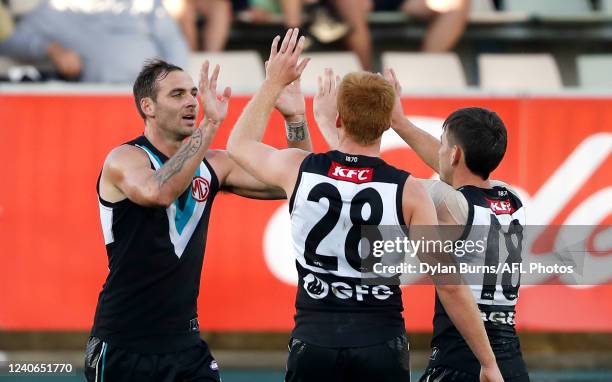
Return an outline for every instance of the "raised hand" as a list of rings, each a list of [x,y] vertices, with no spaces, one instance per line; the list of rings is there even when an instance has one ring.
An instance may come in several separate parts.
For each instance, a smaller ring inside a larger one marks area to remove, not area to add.
[[[287,32],[280,46],[278,44],[280,37],[276,36],[272,42],[270,55],[266,69],[266,81],[284,88],[299,78],[307,64],[309,60],[308,58],[302,59],[298,65],[300,55],[304,48],[304,39],[303,35],[298,41],[299,28],[290,28]]]
[[[333,70],[326,67],[323,78],[318,75],[318,89],[313,102],[314,115],[317,123],[325,122],[334,126],[338,112],[337,109],[337,96],[339,87],[341,80],[340,76],[334,76]]]
[[[209,79],[209,64],[208,60],[205,60],[202,66],[200,74],[199,89],[204,115],[205,118],[214,122],[220,122],[224,120],[227,115],[228,107],[231,94],[231,88],[227,86],[221,96],[217,96],[217,82],[220,70],[220,66],[216,65]]]
[[[285,119],[298,118],[303,118],[306,110],[304,94],[302,93],[301,88],[300,79],[298,78],[284,88],[276,102],[275,106],[278,111],[283,115]]]
[[[384,77],[393,85],[396,94],[394,107],[392,113],[392,127],[397,121],[401,121],[405,117],[401,101],[401,97],[402,89],[400,84],[396,76],[395,71],[391,68],[386,68],[384,72]]]

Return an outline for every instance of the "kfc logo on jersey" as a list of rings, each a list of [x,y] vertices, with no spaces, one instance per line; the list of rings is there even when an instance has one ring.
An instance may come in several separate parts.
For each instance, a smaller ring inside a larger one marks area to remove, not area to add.
[[[373,168],[364,168],[350,167],[344,166],[336,162],[332,162],[328,174],[329,177],[339,180],[347,181],[355,183],[363,183],[371,181],[373,176]]]
[[[493,200],[486,198],[485,198],[490,208],[496,215],[509,214],[513,214],[516,210],[509,200]]]
[[[193,177],[191,192],[193,199],[199,202],[205,202],[208,197],[210,190],[210,185],[207,179],[205,179],[199,176]]]

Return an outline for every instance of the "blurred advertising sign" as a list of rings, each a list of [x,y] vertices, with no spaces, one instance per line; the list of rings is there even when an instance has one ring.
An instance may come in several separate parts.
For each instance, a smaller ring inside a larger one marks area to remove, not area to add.
[[[0,191],[0,330],[89,330],[98,295],[108,271],[98,213],[95,184],[105,156],[110,149],[142,133],[143,125],[128,95],[16,94],[0,93],[0,173],[4,175]],[[405,97],[404,108],[416,124],[439,137],[444,118],[458,107],[479,106],[496,110],[506,123],[509,138],[507,155],[492,177],[506,182],[516,188],[523,198],[529,225],[554,228],[543,229],[541,235],[550,239],[532,241],[531,252],[544,254],[551,250],[561,225],[590,227],[585,254],[601,271],[591,285],[574,285],[545,278],[521,287],[516,319],[519,329],[537,331],[612,331],[612,285],[612,262],[609,226],[612,220],[612,98],[430,97]],[[291,245],[287,204],[283,201],[255,201],[224,194],[216,199],[212,212],[199,301],[200,321],[204,330],[229,331],[288,331],[292,328],[297,279]],[[433,287],[415,283],[402,287],[408,329],[415,331],[430,331],[433,309]],[[435,174],[390,130],[383,138],[383,159],[418,176],[428,178]],[[248,101],[248,97],[234,97],[229,113],[212,146],[223,149],[232,126]],[[285,136],[281,116],[274,114],[265,137],[266,142],[277,147],[285,146]],[[327,149],[309,113],[310,129],[316,152]]]

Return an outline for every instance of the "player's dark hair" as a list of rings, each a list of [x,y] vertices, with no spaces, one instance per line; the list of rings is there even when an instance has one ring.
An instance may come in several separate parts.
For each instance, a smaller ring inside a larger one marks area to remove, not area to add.
[[[181,71],[184,69],[159,59],[152,59],[146,61],[133,86],[133,93],[136,106],[139,113],[143,119],[147,119],[141,107],[140,102],[143,98],[149,97],[155,101],[157,96],[158,90],[157,82],[164,79],[171,71]]]
[[[503,158],[507,147],[507,132],[504,123],[496,113],[486,109],[474,107],[458,109],[450,115],[443,124],[443,128],[447,131],[452,144],[457,144],[464,152],[466,165],[471,172],[479,176],[484,180],[488,179],[491,172],[496,169]]]

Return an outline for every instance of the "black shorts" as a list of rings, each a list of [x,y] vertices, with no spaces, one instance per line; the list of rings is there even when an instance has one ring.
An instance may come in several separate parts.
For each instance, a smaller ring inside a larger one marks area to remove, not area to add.
[[[471,374],[464,371],[458,370],[445,366],[440,366],[436,367],[431,367],[427,368],[423,376],[421,377],[420,382],[480,382],[479,375]],[[504,382],[530,382],[529,376],[526,373],[525,375],[509,378],[504,377]]]
[[[370,382],[374,381],[381,382],[410,382],[409,353],[408,337],[404,334],[381,344],[363,347],[339,348],[330,348],[311,345],[295,338],[290,339],[289,352],[285,382]]]
[[[464,340],[460,338],[442,338],[432,344],[432,355],[425,373],[419,381],[436,381],[443,382],[460,381],[464,382],[479,381],[480,366],[476,358]],[[511,338],[497,337],[490,337],[489,340],[500,370],[505,382],[529,382],[527,367],[523,359],[518,337]]]
[[[217,363],[211,355],[207,344],[203,341],[198,345],[175,353],[159,354],[144,354],[134,353],[108,344],[95,337],[90,337],[87,346],[85,361],[85,374],[87,381],[92,382],[140,381],[157,382],[189,381],[214,382],[221,382]]]

